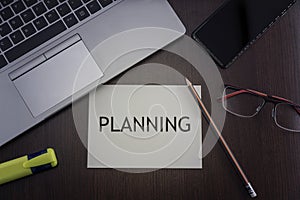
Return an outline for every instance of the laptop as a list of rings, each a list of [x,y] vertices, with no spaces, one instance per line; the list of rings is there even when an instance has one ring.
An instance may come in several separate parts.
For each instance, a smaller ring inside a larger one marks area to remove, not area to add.
[[[158,46],[163,47],[181,36],[186,32],[184,27],[166,0],[0,0],[0,90],[1,94],[0,103],[0,147],[4,144],[56,112],[71,103],[74,93],[86,94],[95,87],[106,82],[156,51],[158,49],[150,48],[136,53],[132,52],[126,59],[121,59],[121,62],[114,62],[108,66],[103,66],[102,60],[107,57],[104,52],[122,49],[123,42],[119,38],[116,46],[107,46],[111,49],[101,48],[95,51],[99,45],[119,34],[131,30],[148,30],[144,27],[157,27],[163,30],[173,30],[174,34],[170,37],[152,37],[150,33],[145,37],[136,38],[147,43],[160,41]],[[88,65],[80,74],[80,80],[74,91],[73,85],[81,66],[85,61],[89,57]],[[97,58],[102,55],[102,59]]]

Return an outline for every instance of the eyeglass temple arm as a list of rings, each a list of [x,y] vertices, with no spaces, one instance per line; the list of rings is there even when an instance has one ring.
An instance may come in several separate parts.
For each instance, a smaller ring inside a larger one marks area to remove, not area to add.
[[[231,93],[224,96],[223,95],[223,99],[228,99],[232,97],[236,96],[240,94],[245,93],[255,94],[260,96],[267,97],[267,94],[266,94],[259,92],[258,92],[254,90],[241,89],[241,90],[236,91]]]
[[[292,104],[292,106],[296,111],[299,115],[300,113],[300,106],[296,104],[295,104],[291,101],[287,99],[281,97],[275,96],[270,96],[272,97],[279,100]]]
[[[300,108],[294,107],[298,114],[300,115]]]
[[[240,94],[244,93],[248,93],[253,94],[253,93],[260,96],[267,97],[268,97],[268,95],[264,93],[259,92],[254,90],[246,89],[242,89],[231,93],[224,96],[223,95],[223,99],[229,99]],[[300,108],[296,106],[299,106],[297,105],[293,105],[295,104],[291,101],[287,99],[281,97],[275,96],[271,96],[271,97],[284,102],[291,103],[293,108],[295,109],[298,114],[300,114]]]
[[[240,91],[236,91],[231,93],[218,98],[219,102],[220,101],[223,99],[230,99],[230,98],[240,94],[243,93],[248,92],[245,90],[238,90]]]
[[[224,96],[223,95],[223,99],[230,99],[232,97],[236,96],[240,94],[246,93],[253,94],[253,93],[260,96],[267,97],[268,95],[264,93],[249,89],[240,89],[240,90],[233,92]],[[297,106],[299,105],[294,105],[295,104],[291,101],[282,97],[275,96],[271,96],[271,97],[276,99],[279,100],[289,103],[293,104],[293,107],[296,111],[299,115],[300,113],[300,107]],[[222,98],[218,99],[221,100],[221,99]]]

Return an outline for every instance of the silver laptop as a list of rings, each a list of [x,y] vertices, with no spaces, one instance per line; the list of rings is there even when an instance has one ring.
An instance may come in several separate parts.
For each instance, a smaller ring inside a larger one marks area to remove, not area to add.
[[[125,31],[147,27],[159,27],[163,29],[174,30],[175,36],[157,38],[162,45],[166,45],[183,35],[186,30],[166,0],[31,0],[0,0],[0,93],[0,146],[22,133],[72,102],[73,92],[85,94],[98,84],[104,83],[157,50],[151,49],[134,54],[113,65],[104,67],[92,50],[96,48],[98,44],[117,34]],[[91,58],[87,68],[80,73],[81,78],[77,86],[78,90],[74,91],[73,86],[77,73],[88,54]],[[155,38],[145,38],[145,40],[156,42]],[[122,41],[117,43],[122,49]],[[105,52],[105,48],[100,51]]]

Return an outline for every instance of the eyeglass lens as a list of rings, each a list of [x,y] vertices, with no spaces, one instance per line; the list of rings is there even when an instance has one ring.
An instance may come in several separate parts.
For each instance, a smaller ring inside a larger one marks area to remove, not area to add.
[[[252,117],[258,113],[264,104],[265,103],[264,99],[258,96],[252,95],[248,93],[245,92],[241,92],[237,90],[230,88],[227,87],[224,91],[223,98],[223,105],[225,109],[231,113],[241,117]]]
[[[252,117],[256,115],[261,109],[265,103],[265,100],[261,97],[247,92],[242,90],[238,90],[230,87],[226,87],[223,96],[222,101],[224,109],[233,114],[240,117]],[[279,127],[289,131],[300,132],[300,107],[296,106],[286,103],[280,103],[275,106],[274,118],[275,122]]]
[[[274,116],[276,124],[282,128],[292,131],[300,132],[300,107],[296,107],[289,104],[279,103],[281,104],[277,104],[275,108],[275,116]],[[297,110],[298,108],[298,112]]]

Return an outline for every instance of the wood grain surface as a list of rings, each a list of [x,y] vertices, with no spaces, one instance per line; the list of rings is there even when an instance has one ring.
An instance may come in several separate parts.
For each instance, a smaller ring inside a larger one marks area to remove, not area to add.
[[[0,162],[50,147],[55,148],[59,159],[59,167],[37,175],[0,186],[0,200],[66,199],[79,200],[110,199],[156,199],[194,199],[217,200],[228,199],[233,200],[250,199],[239,178],[226,157],[221,147],[217,144],[211,152],[203,159],[203,170],[179,170],[164,169],[149,173],[143,173],[137,174],[121,172],[114,169],[87,169],[87,151],[78,137],[74,124],[71,105],[0,148]],[[257,199],[268,200],[300,200],[300,134],[290,133],[280,129],[275,124],[271,116],[272,104],[265,107],[257,117],[250,119],[243,119],[227,114],[223,134],[252,183],[258,195]],[[256,89],[267,93],[285,97],[300,104],[300,3],[298,2],[227,70],[219,69],[225,82],[243,87]],[[218,7],[225,1],[223,0],[169,0],[170,3],[187,28],[187,36]],[[174,59],[168,53],[158,52],[141,63],[149,63],[157,61],[178,67],[182,71],[190,75],[194,80],[198,80],[191,72],[188,63]],[[84,123],[87,123],[87,112],[83,111],[80,116]],[[86,97],[79,101],[84,106],[88,106]],[[169,82],[176,83],[171,77],[167,77]],[[110,82],[115,83],[118,77]]]

